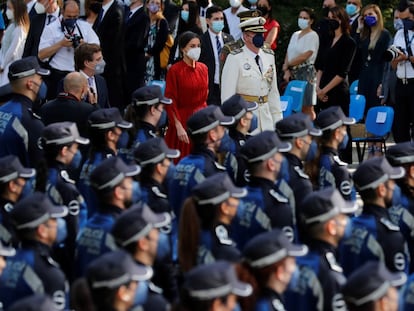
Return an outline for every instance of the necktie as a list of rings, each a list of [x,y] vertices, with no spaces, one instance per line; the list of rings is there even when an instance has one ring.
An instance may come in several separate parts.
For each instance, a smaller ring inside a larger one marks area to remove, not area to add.
[[[258,67],[260,71],[261,73],[262,71],[260,65],[260,56],[258,55],[256,55],[255,60]]]
[[[200,13],[201,17],[203,17],[205,16],[205,9],[201,8],[201,13],[200,11],[201,15]]]
[[[104,12],[104,10],[102,7],[97,17],[97,26],[99,26],[102,20]]]
[[[220,54],[222,49],[221,44],[219,38],[218,34],[217,36],[216,34],[216,44],[218,57],[220,58]]]
[[[48,15],[47,18],[48,18],[47,25],[48,25],[55,20],[55,16],[53,15]]]

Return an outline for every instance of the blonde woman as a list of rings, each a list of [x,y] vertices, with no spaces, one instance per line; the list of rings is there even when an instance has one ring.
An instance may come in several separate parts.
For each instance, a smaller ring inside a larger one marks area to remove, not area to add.
[[[4,34],[0,51],[0,86],[9,83],[8,72],[9,65],[16,60],[20,59],[22,56],[30,23],[26,5],[23,0],[8,0],[6,14],[10,22]]]

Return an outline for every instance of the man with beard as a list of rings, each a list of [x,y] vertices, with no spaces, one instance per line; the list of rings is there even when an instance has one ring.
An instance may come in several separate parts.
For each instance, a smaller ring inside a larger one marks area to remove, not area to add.
[[[92,186],[96,192],[100,202],[97,212],[89,219],[84,228],[80,233],[77,243],[77,256],[75,262],[76,276],[83,276],[87,267],[90,262],[105,253],[116,248],[115,244],[109,233],[117,216],[130,206],[132,202],[133,176],[139,174],[141,169],[138,165],[127,165],[119,158],[115,156],[107,159],[100,163],[91,173],[90,180]]]
[[[389,209],[392,205],[392,201],[394,189],[396,187],[394,179],[398,179],[404,177],[405,171],[403,167],[392,167],[385,157],[376,157],[365,161],[359,165],[353,176],[355,184],[364,203],[361,215],[352,220],[352,232],[351,237],[344,241],[341,251],[342,258],[342,262],[345,274],[349,274],[368,260],[377,260],[384,261],[388,269],[395,272],[407,272],[410,264],[406,241],[398,226],[393,223],[389,213]]]

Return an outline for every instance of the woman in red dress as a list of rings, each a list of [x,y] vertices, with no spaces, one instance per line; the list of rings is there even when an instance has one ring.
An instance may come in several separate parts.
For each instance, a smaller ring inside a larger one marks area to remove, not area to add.
[[[264,34],[265,42],[265,47],[271,49],[275,52],[277,45],[277,38],[279,33],[280,27],[279,23],[272,17],[272,8],[270,0],[259,0],[257,3],[257,10],[261,11],[262,15],[266,20],[265,24],[263,25],[266,31]]]
[[[165,96],[172,99],[173,103],[166,108],[168,114],[169,126],[165,139],[170,148],[179,149],[181,153],[181,158],[189,154],[191,150],[191,146],[189,138],[186,131],[187,128],[186,123],[189,117],[195,112],[207,106],[206,102],[208,93],[208,70],[206,65],[197,61],[200,55],[200,40],[197,34],[187,31],[182,34],[179,39],[179,47],[182,60],[174,64],[169,70],[167,74]]]

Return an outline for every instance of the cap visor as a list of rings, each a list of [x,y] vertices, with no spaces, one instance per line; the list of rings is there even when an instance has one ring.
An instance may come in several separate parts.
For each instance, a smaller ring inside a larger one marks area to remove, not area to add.
[[[165,97],[164,97],[159,101],[163,104],[169,105],[172,104],[172,99]]]
[[[81,137],[77,137],[79,138],[75,139],[75,143],[76,142],[80,144],[85,145],[89,144],[90,140],[87,138]]]
[[[167,225],[171,222],[171,218],[170,214],[166,213],[154,213],[150,208],[148,205],[144,204],[142,215],[143,219],[148,223],[152,224],[155,228],[159,228],[163,227]]]
[[[19,177],[24,178],[29,178],[33,177],[36,173],[35,169],[29,168],[23,168],[19,173]]]
[[[53,206],[52,210],[49,212],[51,217],[54,218],[60,218],[65,217],[68,213],[68,208],[65,206]]]
[[[178,158],[180,155],[180,151],[176,149],[168,149],[166,152],[166,157],[169,158]]]
[[[354,213],[358,210],[359,206],[358,206],[357,202],[355,202],[345,201],[345,207],[344,205],[341,209],[340,207],[340,212],[344,214],[350,214]]]
[[[151,267],[137,264],[134,263],[129,269],[128,269],[131,276],[131,279],[134,281],[145,281],[150,279],[153,275],[153,270]]]
[[[402,167],[393,167],[393,172],[390,174],[389,175],[391,179],[399,179],[405,176],[405,169]]]
[[[117,127],[127,129],[132,128],[133,124],[129,122],[122,120],[124,121],[120,121],[122,122],[116,124]]]
[[[291,143],[287,142],[281,142],[279,146],[277,146],[278,150],[278,152],[289,152],[292,148],[292,147]]]
[[[42,68],[40,68],[36,70],[36,73],[42,76],[46,76],[50,75],[50,70]]]
[[[127,170],[124,172],[125,176],[129,177],[137,175],[141,172],[141,167],[137,165],[128,165],[126,166]]]
[[[226,116],[223,115],[219,120],[220,125],[226,126],[227,125],[231,125],[235,123],[235,121],[234,117]]]
[[[236,198],[241,198],[245,197],[248,193],[247,189],[240,187],[235,187],[231,189],[230,188],[231,197]]]
[[[10,247],[8,247],[0,246],[0,256],[6,257],[10,257],[15,255],[16,254],[16,250],[14,248]]]
[[[405,273],[401,272],[392,272],[388,275],[390,276],[389,282],[390,280],[391,285],[395,287],[399,287],[405,284],[407,280],[407,277]]]
[[[232,285],[233,288],[232,291],[235,295],[242,297],[246,297],[251,295],[253,291],[252,287],[250,284],[238,281],[235,281]]]
[[[289,256],[298,257],[303,256],[307,254],[309,249],[308,248],[306,245],[292,244],[288,250],[288,254]]]
[[[312,128],[314,129],[309,130],[309,135],[314,136],[321,136],[322,134],[322,130],[316,128]]]
[[[259,106],[257,102],[246,102],[245,108],[247,111],[251,111],[256,110]]]
[[[343,124],[347,125],[351,125],[356,123],[356,122],[355,118],[347,118],[349,117],[345,118],[343,121]]]

